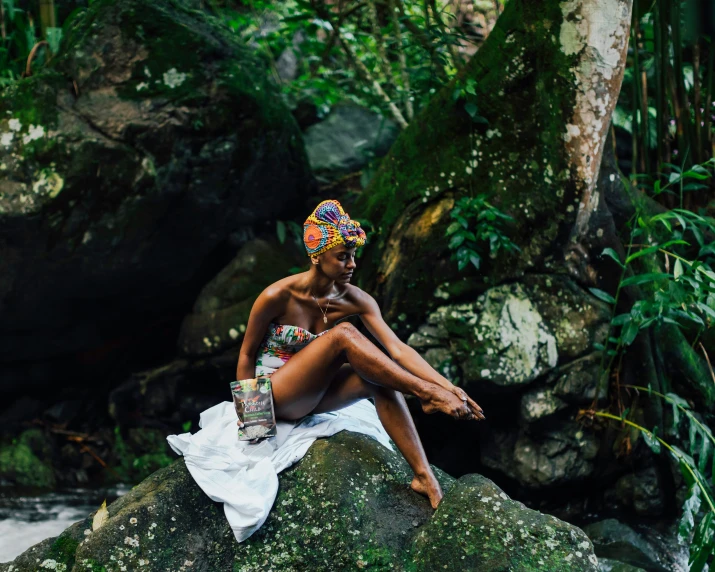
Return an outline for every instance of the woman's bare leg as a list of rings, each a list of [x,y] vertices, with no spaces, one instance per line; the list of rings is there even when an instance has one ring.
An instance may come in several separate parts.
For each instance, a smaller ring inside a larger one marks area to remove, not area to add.
[[[467,402],[463,402],[456,394],[438,385],[419,378],[399,366],[383,353],[351,324],[343,322],[309,344],[271,375],[276,416],[288,419],[297,419],[313,411],[323,397],[341,365],[347,361],[362,379],[378,385],[414,395],[421,401],[423,410],[427,413],[441,411],[456,418],[477,418],[477,413]]]
[[[431,469],[403,395],[398,391],[373,384],[361,378],[350,365],[344,365],[338,372],[321,400],[311,414],[338,410],[364,398],[373,397],[378,415],[383,426],[412,469],[414,476],[410,487],[415,491],[428,497],[433,508],[437,507],[443,496],[440,485]]]

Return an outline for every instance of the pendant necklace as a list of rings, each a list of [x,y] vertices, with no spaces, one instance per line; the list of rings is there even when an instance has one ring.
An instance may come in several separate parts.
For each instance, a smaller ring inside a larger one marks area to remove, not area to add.
[[[323,320],[326,325],[328,322],[327,316],[327,312],[329,309],[329,305],[332,298],[328,298],[328,303],[325,311],[322,310],[322,308],[318,302],[317,298],[313,295],[312,291],[311,289],[310,293],[313,298],[318,306],[320,310],[323,315]]]

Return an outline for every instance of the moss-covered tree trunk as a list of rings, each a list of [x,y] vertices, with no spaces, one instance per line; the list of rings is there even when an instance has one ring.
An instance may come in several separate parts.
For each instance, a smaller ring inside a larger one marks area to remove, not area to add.
[[[630,22],[631,2],[626,0],[538,1],[511,0],[483,47],[450,85],[446,87],[398,139],[360,203],[362,213],[379,233],[379,241],[373,241],[371,259],[380,261],[370,277],[378,286],[388,319],[394,320],[401,314],[420,320],[430,305],[430,295],[438,284],[457,277],[456,267],[446,255],[445,223],[456,196],[485,193],[491,202],[515,218],[512,239],[523,251],[519,254],[494,260],[480,273],[496,283],[559,264],[580,279],[587,279],[578,256],[577,242],[580,231],[587,227],[599,194],[594,190],[605,137],[622,79]],[[475,80],[478,111],[487,123],[474,123],[465,109],[465,97],[454,98],[454,93]],[[438,272],[422,272],[425,258],[435,265]]]

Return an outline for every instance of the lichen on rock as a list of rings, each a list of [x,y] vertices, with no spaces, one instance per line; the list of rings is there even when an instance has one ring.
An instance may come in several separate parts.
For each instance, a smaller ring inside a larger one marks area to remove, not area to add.
[[[198,488],[182,459],[154,474],[108,507],[110,518],[99,530],[91,531],[91,517],[72,526],[57,539],[46,541],[7,564],[0,564],[0,572],[35,572],[37,563],[50,559],[70,570],[103,570],[110,572],[129,570],[163,571],[168,570],[233,570],[243,572],[313,570],[317,572],[363,569],[430,572],[437,569],[486,571],[501,570],[560,570],[596,572],[596,560],[589,540],[579,529],[513,501],[491,481],[478,475],[468,475],[457,480],[435,470],[446,495],[435,513],[426,499],[408,488],[412,475],[403,457],[364,435],[342,432],[332,437],[316,441],[301,462],[280,474],[280,491],[266,523],[245,542],[237,544],[222,509]],[[75,550],[58,552],[56,544],[62,540],[67,549],[76,541]]]

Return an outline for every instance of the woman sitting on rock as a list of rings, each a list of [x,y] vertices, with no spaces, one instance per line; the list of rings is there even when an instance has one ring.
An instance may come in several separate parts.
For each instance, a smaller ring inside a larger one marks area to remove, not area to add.
[[[414,471],[411,488],[428,497],[434,509],[444,495],[429,465],[402,393],[408,393],[418,397],[426,414],[440,411],[458,419],[485,419],[481,408],[463,391],[434,370],[416,351],[401,341],[384,321],[377,303],[370,295],[350,283],[356,265],[355,254],[357,247],[365,244],[366,236],[358,222],[351,220],[337,200],[321,202],[304,224],[304,243],[312,263],[308,271],[284,278],[266,288],[253,305],[238,360],[237,379],[241,380],[260,375],[271,375],[275,412],[278,419],[296,420],[310,414],[340,410],[364,398],[373,398],[380,422]],[[386,355],[351,324],[337,322],[357,314],[367,329],[384,347],[391,356]]]

